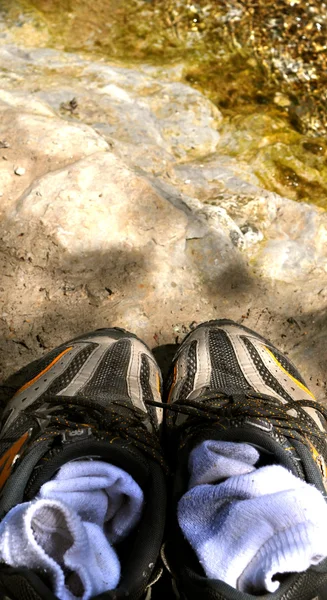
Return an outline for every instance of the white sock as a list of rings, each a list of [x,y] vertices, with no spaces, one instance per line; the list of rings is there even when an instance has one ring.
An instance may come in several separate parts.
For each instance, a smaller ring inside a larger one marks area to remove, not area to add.
[[[18,505],[8,512],[0,524],[0,560],[11,566],[20,567],[24,566],[37,571],[45,571],[52,580],[54,593],[62,600],[87,600],[93,596],[116,588],[120,579],[120,563],[113,546],[128,535],[140,519],[143,505],[143,492],[130,475],[117,467],[101,461],[82,460],[67,463],[61,467],[55,478],[44,484],[35,500]]]
[[[178,508],[179,524],[186,538],[196,553],[207,577],[221,580],[238,590],[250,593],[267,591],[274,592],[279,588],[279,582],[273,578],[277,574],[303,571],[327,557],[327,505],[324,497],[315,487],[299,479],[281,465],[266,466],[258,469],[254,466],[260,456],[255,448],[247,444],[213,441],[206,441],[193,450],[189,458],[190,489],[180,500]]]

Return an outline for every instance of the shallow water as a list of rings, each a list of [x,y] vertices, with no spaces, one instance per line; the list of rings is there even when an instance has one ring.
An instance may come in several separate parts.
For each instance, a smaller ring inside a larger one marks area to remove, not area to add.
[[[174,0],[32,0],[5,0],[6,21],[17,42],[25,46],[40,46],[80,52],[94,58],[105,57],[131,66],[139,62],[161,65],[176,63],[183,63],[183,79],[212,99],[224,115],[218,153],[235,157],[267,188],[295,200],[307,201],[327,209],[326,78],[326,32],[327,6],[321,1],[277,0],[272,4],[262,0],[226,1],[200,0],[196,3]]]

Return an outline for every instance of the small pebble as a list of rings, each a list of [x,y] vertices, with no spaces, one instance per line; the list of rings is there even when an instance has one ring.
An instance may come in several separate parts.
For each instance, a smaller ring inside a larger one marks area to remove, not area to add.
[[[16,173],[14,174],[21,176],[25,174],[26,170],[26,169],[22,167],[17,167],[19,168],[16,168],[14,172]]]

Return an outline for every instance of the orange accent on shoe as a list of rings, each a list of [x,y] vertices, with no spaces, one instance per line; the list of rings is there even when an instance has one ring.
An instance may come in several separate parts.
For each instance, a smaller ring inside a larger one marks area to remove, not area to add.
[[[0,491],[8,479],[8,478],[11,473],[12,467],[15,459],[19,454],[20,451],[29,437],[29,433],[26,432],[7,450],[0,460]]]
[[[15,396],[19,393],[25,390],[29,387],[35,382],[43,375],[51,369],[60,359],[63,356],[67,353],[73,348],[71,346],[60,353],[50,364],[31,380],[22,386],[15,394]]]

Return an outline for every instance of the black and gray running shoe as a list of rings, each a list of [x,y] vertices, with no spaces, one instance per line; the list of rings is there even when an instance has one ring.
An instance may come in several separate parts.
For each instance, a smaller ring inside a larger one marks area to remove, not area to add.
[[[180,599],[191,600],[254,600],[257,596],[238,591],[221,581],[207,578],[191,547],[183,536],[177,521],[177,503],[187,490],[189,476],[188,469],[188,460],[191,450],[202,441],[210,439],[249,443],[258,448],[265,464],[280,463],[298,477],[317,487],[326,498],[327,420],[327,411],[318,403],[297,370],[289,360],[268,341],[250,329],[229,320],[218,320],[201,324],[185,338],[174,359],[167,385],[167,417],[166,422],[167,444],[175,470],[171,516],[171,526],[164,552],[164,560],[172,575],[175,589]],[[304,572],[282,576],[278,591],[259,597],[271,600],[311,600],[318,597],[322,600],[327,599],[327,559]]]
[[[121,568],[121,579],[117,589],[100,594],[102,599],[109,599],[150,597],[150,589],[159,574],[158,561],[165,523],[166,493],[166,469],[159,440],[159,430],[162,421],[161,396],[161,374],[154,357],[145,345],[133,335],[120,329],[101,329],[68,342],[11,376],[0,388],[2,407],[0,441],[0,519],[15,505],[33,499],[42,485],[53,477],[64,463],[80,458],[92,457],[112,464],[128,472],[144,491],[145,504],[140,523],[119,549]],[[0,597],[15,600],[55,600],[47,574],[0,564]],[[147,402],[158,402],[158,407],[148,406]]]

